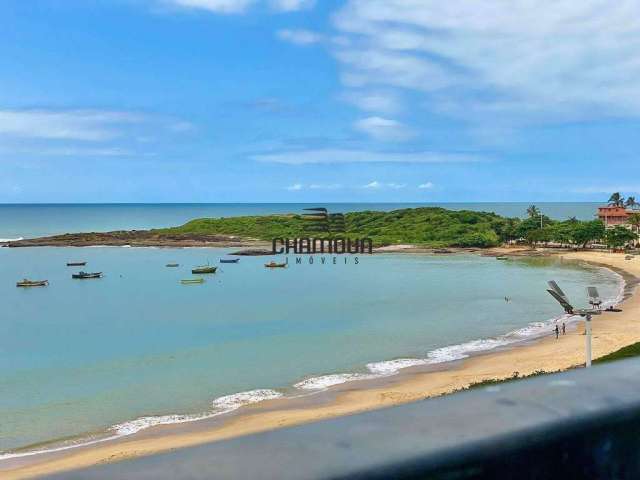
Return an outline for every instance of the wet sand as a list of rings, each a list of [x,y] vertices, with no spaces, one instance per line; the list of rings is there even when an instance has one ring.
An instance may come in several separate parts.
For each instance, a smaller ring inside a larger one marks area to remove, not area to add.
[[[553,372],[579,366],[584,363],[585,338],[583,334],[583,323],[556,340],[551,330],[549,336],[505,349],[494,351],[437,367],[405,369],[397,376],[373,381],[352,382],[321,393],[295,399],[274,400],[246,407],[223,417],[190,423],[153,427],[132,436],[69,450],[13,459],[0,462],[0,476],[7,479],[30,478],[46,474],[171,450],[263,431],[396,405],[453,392],[483,380],[509,378],[516,372],[520,375],[527,375],[538,371]],[[563,252],[559,255],[566,260],[586,261],[611,268],[625,275],[628,287],[622,313],[604,313],[593,318],[593,357],[599,357],[640,341],[640,296],[630,294],[640,275],[640,258],[625,261],[625,255],[594,252]]]

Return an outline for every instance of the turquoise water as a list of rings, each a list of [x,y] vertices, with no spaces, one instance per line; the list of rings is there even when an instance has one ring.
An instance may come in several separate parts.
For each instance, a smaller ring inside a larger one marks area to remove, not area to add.
[[[217,264],[226,251],[214,249],[54,248],[0,249],[0,430],[0,452],[67,437],[94,438],[131,433],[153,423],[181,421],[227,411],[247,402],[312,391],[343,381],[392,374],[402,366],[445,361],[552,331],[548,320],[558,315],[559,308],[545,291],[547,279],[556,279],[577,303],[584,303],[584,286],[597,285],[605,298],[619,294],[619,279],[609,271],[541,260],[498,261],[477,256],[434,257],[411,255],[375,255],[325,263],[293,264],[287,269],[270,270],[263,268],[264,258],[242,258],[238,265],[225,265],[203,285],[183,286],[178,280],[190,277],[190,267],[209,262]],[[72,281],[69,260],[86,260],[88,271],[105,271],[102,280]],[[50,280],[47,288],[17,289],[14,282],[24,277]],[[164,268],[169,261],[182,264],[178,269]]]
[[[508,217],[524,217],[529,203],[429,203],[417,204],[381,203],[302,204],[276,204],[132,204],[22,205],[12,205],[0,204],[0,239],[30,238],[72,232],[82,232],[156,228],[180,225],[194,218],[300,212],[304,207],[325,206],[335,213],[352,211],[373,210],[386,211],[401,208],[411,208],[419,206],[437,206],[457,210],[463,209],[489,211]],[[598,203],[536,203],[542,212],[552,218],[562,220],[574,216],[582,220],[593,220]]]

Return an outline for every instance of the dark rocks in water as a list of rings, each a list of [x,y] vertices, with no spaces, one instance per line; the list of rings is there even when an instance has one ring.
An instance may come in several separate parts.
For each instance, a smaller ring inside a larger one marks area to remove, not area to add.
[[[235,252],[231,253],[228,255],[239,256],[260,256],[273,255],[273,254],[272,250],[264,249],[244,249],[246,250],[242,250]]]

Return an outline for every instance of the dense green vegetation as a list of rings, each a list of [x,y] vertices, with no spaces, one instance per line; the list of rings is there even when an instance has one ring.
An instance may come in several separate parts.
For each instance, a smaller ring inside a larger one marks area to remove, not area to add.
[[[487,247],[499,245],[506,233],[518,220],[504,218],[492,213],[465,211],[451,211],[440,208],[417,208],[384,212],[370,211],[345,213],[344,218],[344,232],[319,232],[310,230],[309,223],[300,215],[281,215],[199,219],[191,221],[181,227],[159,230],[155,232],[170,234],[221,234],[257,238],[265,240],[283,237],[321,237],[342,236],[354,238],[371,237],[375,246],[406,243],[437,247],[455,246],[466,247]]]
[[[640,356],[640,342],[624,347],[621,349],[599,358],[594,360],[593,363],[604,363],[618,360]]]
[[[494,378],[471,383],[466,387],[461,390],[469,390],[479,388],[486,387],[494,385],[499,384],[535,377],[549,373],[543,370],[538,370],[526,375],[522,375],[518,372],[513,372],[512,376],[502,379]]]
[[[344,231],[314,231],[309,228],[310,224],[301,214],[196,219],[182,226],[153,231],[160,234],[183,235],[231,235],[268,240],[275,238],[314,237],[330,237],[371,238],[376,246],[407,243],[429,247],[492,247],[507,241],[523,241],[532,245],[552,242],[565,246],[586,247],[590,242],[601,241],[612,247],[619,248],[636,238],[636,234],[623,227],[606,230],[600,221],[579,221],[574,218],[564,221],[554,221],[540,212],[534,205],[527,210],[529,218],[523,219],[502,217],[493,213],[470,211],[452,211],[441,208],[429,207],[397,210],[388,212],[370,211],[345,213],[344,218]]]

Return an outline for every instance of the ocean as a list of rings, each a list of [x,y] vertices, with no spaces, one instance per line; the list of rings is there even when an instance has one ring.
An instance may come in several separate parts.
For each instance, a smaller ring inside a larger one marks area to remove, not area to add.
[[[238,264],[224,265],[202,285],[181,285],[193,266],[218,262],[229,250],[205,248],[174,249],[98,247],[88,248],[44,248],[0,249],[0,429],[0,459],[16,456],[15,449],[45,450],[128,435],[152,425],[188,421],[222,414],[245,404],[267,399],[313,393],[339,383],[393,375],[403,367],[446,362],[550,333],[560,308],[546,292],[546,281],[554,278],[577,304],[586,304],[585,286],[597,285],[603,297],[612,301],[621,295],[621,278],[609,270],[546,259],[499,260],[473,255],[431,256],[391,254],[338,258],[336,262],[304,257],[299,265],[291,256],[289,269],[264,269],[265,258],[243,257]],[[275,211],[274,205],[239,205],[227,210],[222,206],[55,206],[2,207],[4,233],[27,237],[44,232],[75,231],[80,225],[94,225],[93,230],[171,225],[192,218],[194,212],[216,211],[217,216]],[[64,266],[69,261],[88,261],[86,271],[104,271],[102,280],[71,280],[73,269]],[[25,219],[6,225],[6,210],[28,209],[27,219],[53,218],[49,224],[31,224]],[[47,288],[17,289],[14,282],[25,277],[50,280]],[[64,220],[92,210],[92,218],[77,218],[65,228]],[[297,211],[302,205],[287,205],[278,211]],[[171,262],[180,263],[179,268],[165,268]],[[99,212],[108,212],[102,224]]]

